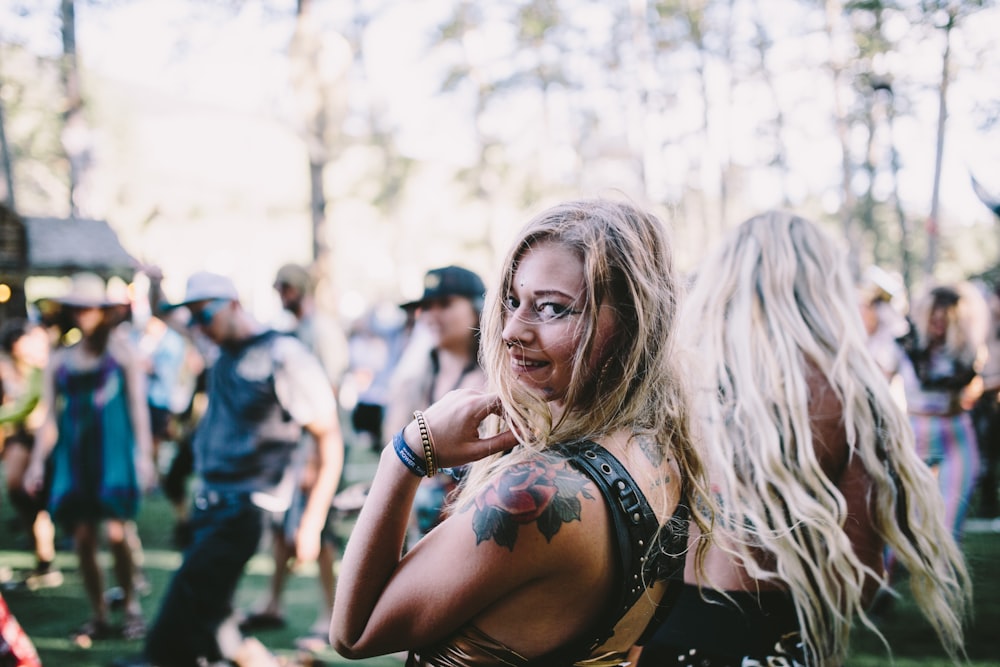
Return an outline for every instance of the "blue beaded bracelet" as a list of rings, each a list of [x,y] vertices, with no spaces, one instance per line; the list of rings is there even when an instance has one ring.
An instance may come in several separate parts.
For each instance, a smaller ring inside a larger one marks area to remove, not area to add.
[[[398,457],[411,473],[419,477],[426,477],[426,469],[423,463],[419,460],[414,452],[408,446],[403,437],[403,429],[394,435],[392,440],[394,449]]]

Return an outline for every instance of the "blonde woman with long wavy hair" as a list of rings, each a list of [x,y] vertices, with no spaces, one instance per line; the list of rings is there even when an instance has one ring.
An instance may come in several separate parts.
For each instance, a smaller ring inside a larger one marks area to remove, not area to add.
[[[944,521],[941,500],[930,472],[914,452],[912,432],[905,415],[891,397],[886,378],[869,354],[844,251],[813,223],[785,212],[769,212],[746,221],[706,260],[691,289],[678,326],[701,369],[693,398],[699,410],[700,437],[719,508],[702,578],[689,567],[675,611],[643,652],[640,665],[842,665],[847,655],[850,630],[856,621],[877,632],[865,611],[875,592],[884,585],[883,548],[889,544],[908,571],[914,599],[953,659],[963,655],[962,623],[971,590],[963,559]]]
[[[346,549],[336,599],[330,639],[340,654],[354,658],[408,650],[408,665],[612,666],[621,664],[664,600],[669,576],[682,577],[687,538],[687,503],[703,498],[702,464],[690,441],[686,395],[673,338],[680,287],[664,228],[656,217],[632,204],[605,199],[572,201],[548,209],[530,221],[514,241],[485,304],[482,335],[482,356],[490,390],[457,389],[415,417],[383,452],[371,490]],[[422,473],[474,461],[451,514],[400,558],[408,511]],[[505,428],[497,436],[479,437],[479,423],[494,414]]]
[[[911,312],[912,331],[901,341],[898,370],[902,381],[911,424],[914,431],[916,451],[936,475],[945,505],[946,520],[956,539],[961,540],[965,518],[980,466],[980,454],[970,410],[983,388],[978,374],[986,357],[985,342],[988,324],[988,307],[978,290],[969,282],[953,285],[940,285],[926,291],[915,303]]]

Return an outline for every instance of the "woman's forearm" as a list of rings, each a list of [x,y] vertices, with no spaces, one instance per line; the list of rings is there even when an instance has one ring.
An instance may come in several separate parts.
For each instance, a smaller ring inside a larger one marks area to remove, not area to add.
[[[314,441],[318,466],[315,479],[309,488],[307,502],[301,518],[299,529],[300,534],[296,541],[297,555],[304,560],[312,559],[311,549],[318,555],[320,547],[320,536],[330,510],[331,503],[338,486],[344,462],[344,447],[339,426],[332,424],[325,424],[321,426],[313,425],[307,428]],[[308,540],[303,542],[302,537],[315,536],[315,543]],[[311,545],[307,550],[306,545]]]
[[[331,642],[338,652],[348,657],[361,657],[366,633],[373,613],[389,579],[398,565],[406,533],[410,512],[421,478],[410,472],[398,458],[396,453],[390,445],[383,450],[374,480],[344,553],[335,599],[330,634]]]

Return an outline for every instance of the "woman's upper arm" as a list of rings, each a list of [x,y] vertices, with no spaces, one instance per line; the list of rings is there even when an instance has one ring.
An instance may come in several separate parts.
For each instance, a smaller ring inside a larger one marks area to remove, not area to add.
[[[39,408],[41,412],[41,422],[36,434],[36,446],[40,453],[47,453],[54,444],[57,436],[55,399],[56,400],[55,378],[57,370],[63,362],[63,354],[60,349],[52,352],[49,362],[43,370]]]
[[[843,529],[851,543],[855,554],[863,564],[879,575],[883,575],[884,565],[884,542],[876,530],[873,518],[875,498],[871,492],[872,482],[859,455],[854,455],[848,462],[839,486],[847,505],[847,516]],[[870,578],[866,581],[863,596],[865,603],[870,602],[877,588],[877,580]]]
[[[516,554],[492,542],[477,542],[469,513],[459,513],[451,516],[417,543],[406,555],[389,581],[370,619],[369,630],[373,630],[385,640],[396,640],[400,644],[389,649],[400,650],[422,645],[445,636],[469,622],[484,609],[536,575],[529,560],[523,557],[528,548],[523,543]]]
[[[848,445],[841,404],[832,390],[825,386],[813,393],[812,422],[814,445],[817,458],[827,477],[835,484],[845,500],[846,508],[846,518],[843,529],[851,544],[855,554],[863,564],[880,574],[883,566],[883,543],[874,527],[871,494],[872,483],[860,456],[851,454]],[[874,579],[866,584],[866,595],[874,594]]]
[[[536,477],[525,466],[544,466],[536,461],[518,465],[492,482],[471,504],[456,511],[415,545],[400,562],[375,606],[365,633],[365,642],[373,654],[419,647],[446,637],[527,586],[565,568],[579,548],[580,520],[563,511],[565,504],[597,494],[578,472],[560,468],[561,483],[575,478],[576,490],[571,483],[557,487],[551,473]],[[526,503],[515,507],[510,503],[518,501]]]

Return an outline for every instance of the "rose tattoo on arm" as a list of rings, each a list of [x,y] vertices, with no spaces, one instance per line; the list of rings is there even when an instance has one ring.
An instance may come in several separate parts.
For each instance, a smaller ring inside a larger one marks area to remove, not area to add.
[[[580,519],[582,506],[581,498],[594,499],[589,488],[591,482],[564,464],[558,467],[536,461],[529,461],[513,465],[504,472],[475,499],[472,523],[479,544],[492,539],[499,545],[513,551],[520,526],[534,522],[549,543],[564,523]]]

